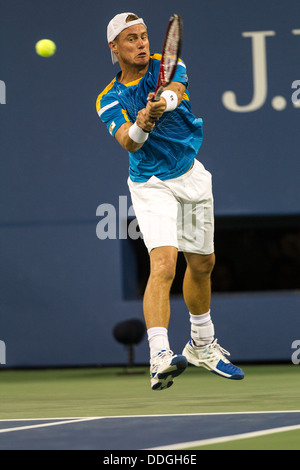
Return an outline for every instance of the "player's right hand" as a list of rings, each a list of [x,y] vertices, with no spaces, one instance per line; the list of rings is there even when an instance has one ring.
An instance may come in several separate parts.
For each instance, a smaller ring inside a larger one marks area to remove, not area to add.
[[[155,126],[155,120],[152,120],[154,119],[150,117],[149,112],[146,108],[144,108],[139,111],[136,119],[136,123],[143,131],[147,132],[151,132]]]

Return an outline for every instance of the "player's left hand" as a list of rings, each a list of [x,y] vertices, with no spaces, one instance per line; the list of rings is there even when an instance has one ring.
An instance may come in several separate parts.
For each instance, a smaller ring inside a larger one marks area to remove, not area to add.
[[[162,115],[164,112],[166,108],[166,102],[164,98],[160,97],[159,101],[152,101],[153,97],[154,97],[154,93],[149,93],[147,100],[148,101],[146,107],[146,109],[148,113],[150,118],[154,120],[158,120]]]

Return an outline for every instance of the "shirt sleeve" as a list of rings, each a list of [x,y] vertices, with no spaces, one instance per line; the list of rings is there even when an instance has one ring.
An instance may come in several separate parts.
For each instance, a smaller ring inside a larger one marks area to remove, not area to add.
[[[182,59],[179,58],[178,61],[177,68],[174,77],[172,81],[177,82],[183,83],[186,87],[188,86],[188,82],[187,71],[186,66]]]
[[[187,88],[188,86],[188,82],[187,71],[186,66],[183,60],[179,58],[177,63],[177,67],[172,81],[177,82],[183,83]],[[154,54],[150,57],[153,59],[154,65],[153,64],[154,70],[154,74],[155,80],[157,80],[159,73],[160,66],[162,57],[161,54]]]
[[[102,99],[100,94],[97,100],[96,109],[99,116],[102,121],[106,126],[112,136],[114,136],[116,132],[120,127],[123,123],[130,122],[130,120],[127,113],[125,109],[124,110],[118,100],[113,97],[102,97]]]

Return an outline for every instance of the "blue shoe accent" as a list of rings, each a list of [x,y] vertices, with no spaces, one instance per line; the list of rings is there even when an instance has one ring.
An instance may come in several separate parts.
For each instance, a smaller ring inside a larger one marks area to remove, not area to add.
[[[216,370],[214,370],[210,371],[216,374],[216,375],[220,375],[223,377],[234,380],[240,380],[244,379],[244,373],[242,370],[235,366],[231,363],[225,363],[221,360],[220,360],[217,365]],[[224,375],[225,374],[228,374],[228,377]],[[217,373],[219,369],[220,373]],[[222,374],[223,371],[224,374]]]
[[[169,371],[164,372],[162,373],[158,373],[157,376],[160,379],[164,379],[168,377],[169,376],[173,378],[174,378],[181,374],[186,368],[188,364],[188,363],[187,359],[183,356],[182,355],[178,355],[173,358],[173,359],[170,364],[170,368],[176,366],[176,369]]]
[[[244,379],[244,372],[229,361],[225,356],[227,356],[231,354],[219,345],[216,338],[212,343],[202,347],[197,347],[194,343],[192,339],[190,339],[184,349],[182,354],[187,358],[188,362],[198,367],[202,367],[221,377],[234,380],[240,380]]]
[[[173,383],[173,379],[181,374],[187,368],[188,362],[185,356],[181,355],[172,356],[172,351],[160,351],[157,355],[151,365],[150,372],[151,370],[151,386],[152,390],[163,390],[170,387]],[[156,364],[155,359],[157,358],[158,362]]]

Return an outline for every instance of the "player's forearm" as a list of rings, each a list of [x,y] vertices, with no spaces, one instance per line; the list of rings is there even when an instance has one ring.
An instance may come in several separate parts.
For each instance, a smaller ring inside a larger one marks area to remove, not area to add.
[[[186,86],[179,82],[171,82],[171,83],[167,88],[166,86],[166,90],[170,90],[176,93],[178,100],[177,106],[179,106],[183,98],[183,96],[186,90]]]
[[[116,132],[115,137],[122,147],[129,152],[133,153],[140,149],[144,143],[140,143],[134,142],[131,137],[130,139],[129,132],[130,128],[132,127],[132,123],[126,123]]]
[[[173,111],[179,106],[182,101],[184,93],[186,89],[185,85],[182,84],[178,82],[172,82],[169,86],[165,88],[160,97],[158,104],[162,102],[163,110],[162,112],[161,110],[161,115],[165,112],[169,112]]]
[[[150,118],[148,111],[144,108],[138,112],[137,116],[136,121],[133,125],[129,127],[128,131],[128,135],[129,139],[127,142],[127,148],[131,149],[130,152],[134,152],[141,148],[149,137],[149,133],[151,132],[155,125],[154,120]]]
[[[148,96],[148,101],[146,109],[148,111],[150,118],[156,120],[160,118],[165,112],[169,112],[175,110],[180,104],[183,98],[186,88],[182,83],[176,82],[172,82],[169,86],[165,88],[158,101],[153,101],[155,94],[150,92]]]
[[[118,141],[123,148],[129,152],[133,153],[140,149],[144,144],[148,138],[149,134],[155,125],[154,121],[150,119],[148,114],[145,109],[138,112],[136,121],[134,124],[130,123],[125,124],[116,132],[115,136]]]
[[[144,133],[144,131],[138,127],[135,122],[135,124],[129,127],[125,142],[125,146],[126,150],[132,153],[134,153],[142,147],[148,138],[149,133]]]

